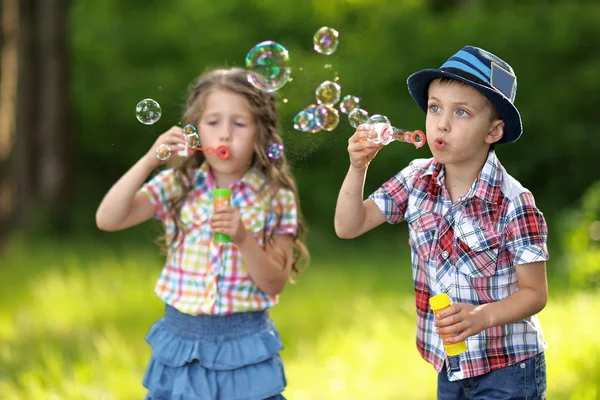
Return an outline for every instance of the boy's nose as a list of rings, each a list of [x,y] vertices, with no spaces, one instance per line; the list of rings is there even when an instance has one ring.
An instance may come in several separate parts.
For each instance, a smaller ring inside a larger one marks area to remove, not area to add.
[[[450,123],[448,115],[446,113],[442,113],[439,118],[438,121],[438,129],[441,131],[448,131]]]

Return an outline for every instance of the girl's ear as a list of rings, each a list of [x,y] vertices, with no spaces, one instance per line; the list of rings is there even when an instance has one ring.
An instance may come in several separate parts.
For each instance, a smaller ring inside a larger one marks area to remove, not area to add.
[[[494,120],[491,124],[490,130],[488,132],[486,136],[486,143],[491,144],[498,142],[503,136],[504,132],[504,121],[500,119],[496,120]]]

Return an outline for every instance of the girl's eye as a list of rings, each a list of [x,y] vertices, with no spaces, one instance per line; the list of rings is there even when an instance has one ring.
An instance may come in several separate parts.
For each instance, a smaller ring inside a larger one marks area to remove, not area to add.
[[[207,124],[210,125],[217,125],[218,122],[216,121],[207,121]]]
[[[459,109],[458,111],[457,109],[457,115],[460,116],[466,116],[470,115],[469,112],[463,109]]]
[[[239,127],[246,127],[246,124],[241,122],[236,122],[235,125]]]
[[[439,109],[440,109],[438,105],[433,104],[429,106],[429,110],[434,113],[439,111]]]

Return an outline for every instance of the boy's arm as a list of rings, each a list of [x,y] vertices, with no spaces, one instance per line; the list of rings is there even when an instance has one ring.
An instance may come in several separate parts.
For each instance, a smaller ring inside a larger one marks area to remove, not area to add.
[[[357,237],[379,225],[386,221],[385,217],[379,208],[371,199],[363,200],[364,192],[364,185],[366,174],[366,167],[362,169],[358,169],[351,165],[340,190],[336,207],[334,224],[336,233],[340,238],[349,239]]]
[[[518,291],[504,299],[497,302],[474,306],[461,303],[454,304],[447,310],[441,313],[440,318],[436,323],[440,334],[456,332],[460,334],[448,342],[453,343],[477,334],[483,330],[492,327],[517,322],[535,314],[543,309],[547,303],[548,290],[546,274],[546,262],[548,258],[547,245],[547,225],[541,212],[537,208],[530,192],[523,192],[513,203],[504,232],[506,239],[506,247],[512,259],[519,287]]]
[[[369,199],[363,201],[364,193],[364,184],[368,165],[383,146],[367,140],[370,130],[369,126],[359,125],[354,135],[349,138],[348,152],[350,159],[350,167],[340,190],[336,206],[334,223],[336,234],[341,238],[354,238],[385,222],[385,216],[373,201]]]
[[[516,266],[516,273],[519,286],[519,290],[510,296],[500,301],[474,306],[463,303],[458,303],[439,313],[439,319],[435,322],[440,335],[448,333],[459,333],[458,335],[447,340],[447,344],[459,342],[488,328],[513,323],[524,319],[541,311],[546,306],[548,291],[545,260]]]

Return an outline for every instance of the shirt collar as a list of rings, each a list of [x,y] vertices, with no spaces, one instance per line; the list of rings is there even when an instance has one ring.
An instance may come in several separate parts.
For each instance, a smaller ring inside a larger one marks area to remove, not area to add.
[[[265,184],[265,178],[263,174],[252,166],[243,176],[240,180],[231,185],[231,189],[241,189],[246,186],[255,192],[259,192]],[[204,183],[209,191],[215,188],[215,181],[211,170],[207,162],[203,162],[201,166],[198,168],[196,178],[198,183]]]
[[[488,153],[488,156],[475,182],[465,197],[467,199],[473,197],[477,197],[484,201],[491,203],[495,203],[499,201],[501,192],[502,172],[502,167],[493,150]],[[422,177],[430,177],[430,186],[435,183],[441,186],[443,183],[444,172],[443,165],[434,159],[432,160],[423,172]]]

